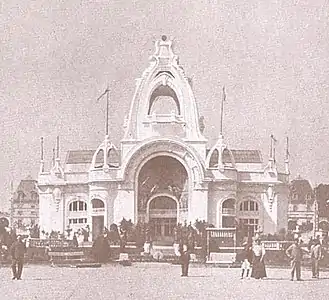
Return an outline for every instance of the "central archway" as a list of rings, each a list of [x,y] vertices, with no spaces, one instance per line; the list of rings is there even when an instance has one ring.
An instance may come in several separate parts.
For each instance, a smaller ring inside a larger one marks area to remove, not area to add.
[[[188,197],[189,185],[188,174],[183,164],[172,156],[160,155],[151,158],[145,162],[139,171],[137,177],[137,211],[138,221],[144,223],[150,223],[153,227],[156,240],[161,241],[170,241],[173,237],[173,230],[177,223],[182,221],[187,218],[188,204]]]
[[[148,220],[154,229],[154,241],[167,241],[172,242],[172,238],[174,234],[174,229],[177,224],[177,214],[179,210],[178,207],[179,206],[178,202],[174,197],[167,194],[157,194],[149,200],[147,207]]]

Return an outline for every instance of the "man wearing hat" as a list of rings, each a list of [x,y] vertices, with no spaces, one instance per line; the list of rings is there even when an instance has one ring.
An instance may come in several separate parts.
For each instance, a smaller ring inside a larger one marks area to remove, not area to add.
[[[321,244],[319,239],[314,240],[314,244],[311,248],[311,252],[312,268],[312,278],[319,278],[319,263],[322,258],[323,255],[322,254]]]
[[[300,244],[299,238],[295,238],[294,243],[286,250],[286,254],[291,260],[291,268],[292,266],[291,273],[291,282],[292,280],[293,282],[295,273],[296,273],[296,277],[297,281],[301,281],[301,268],[302,254],[302,250]]]
[[[24,259],[24,255],[26,251],[26,247],[20,234],[17,238],[17,242],[16,240],[12,245],[10,249],[10,253],[12,258],[12,266],[11,264],[13,275],[13,279],[21,280],[21,278],[23,267]]]

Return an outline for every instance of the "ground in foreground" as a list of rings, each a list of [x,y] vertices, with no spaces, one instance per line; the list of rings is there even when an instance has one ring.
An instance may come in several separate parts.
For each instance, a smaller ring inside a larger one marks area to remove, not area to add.
[[[329,281],[329,272],[321,273],[321,279],[312,279],[310,271],[302,270],[303,282],[290,281],[290,271],[286,269],[267,269],[268,279],[262,280],[243,280],[239,279],[240,269],[232,269],[199,267],[191,267],[189,277],[180,277],[180,266],[176,265],[151,263],[137,263],[127,267],[116,265],[106,265],[99,268],[88,268],[84,269],[74,268],[54,268],[46,266],[27,265],[23,272],[23,281],[11,281],[11,273],[9,268],[0,268],[1,285],[0,290],[0,299],[21,300],[44,299],[48,300],[101,299],[181,299],[205,299],[209,300],[214,299],[281,299],[319,299],[317,300],[328,299]]]

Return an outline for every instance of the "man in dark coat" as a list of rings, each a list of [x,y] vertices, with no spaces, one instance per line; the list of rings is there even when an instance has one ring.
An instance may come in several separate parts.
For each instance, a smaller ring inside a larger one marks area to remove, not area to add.
[[[188,275],[188,271],[190,259],[190,253],[189,253],[187,245],[183,244],[180,250],[181,257],[180,255],[180,259],[182,268],[182,272],[181,276],[183,277],[187,277]]]
[[[105,263],[108,261],[110,253],[110,247],[106,231],[104,231],[103,235],[100,235],[94,242],[92,247],[92,251],[96,260],[96,262],[101,263]]]
[[[294,275],[296,272],[296,275],[297,281],[301,281],[301,267],[302,255],[303,255],[299,240],[298,237],[291,246],[286,250],[286,254],[291,260],[291,268],[292,266],[291,273],[291,281],[295,280],[294,279]]]
[[[10,253],[12,258],[12,266],[11,264],[13,275],[13,279],[21,280],[22,270],[23,270],[24,256],[26,251],[26,247],[24,242],[23,241],[21,236],[18,236],[17,239],[12,245],[10,249]]]

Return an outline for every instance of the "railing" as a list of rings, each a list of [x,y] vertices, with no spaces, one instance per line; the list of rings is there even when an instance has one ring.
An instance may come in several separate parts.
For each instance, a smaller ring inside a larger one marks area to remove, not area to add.
[[[30,239],[29,240],[29,247],[40,248],[44,248],[48,246],[48,247],[53,248],[66,248],[73,247],[73,242],[72,240],[68,240],[50,239],[42,239],[32,238]]]
[[[236,215],[234,214],[236,213],[234,208],[222,208],[222,214]]]
[[[234,228],[207,228],[206,230],[208,231],[209,237],[214,238],[235,238],[236,233],[236,229]]]
[[[100,213],[104,213],[105,212],[105,208],[93,208],[92,211],[93,214]]]
[[[286,247],[292,243],[293,242],[285,241],[262,241],[262,245],[263,244],[265,249],[268,250],[282,250],[286,248],[288,248]]]
[[[173,217],[173,218],[177,217],[177,212],[176,210],[164,209],[150,209],[150,217],[160,216],[165,217]]]
[[[68,211],[67,213],[67,217],[70,218],[87,218],[87,211]]]

